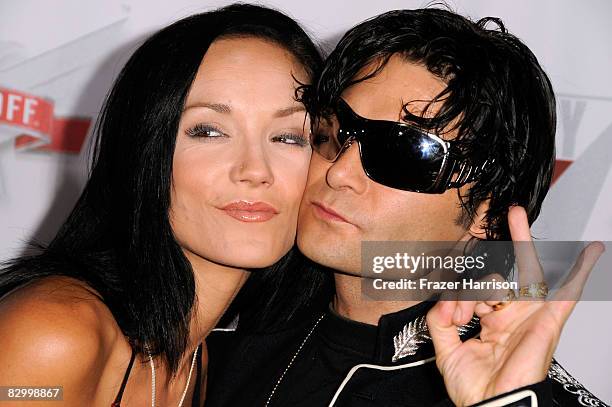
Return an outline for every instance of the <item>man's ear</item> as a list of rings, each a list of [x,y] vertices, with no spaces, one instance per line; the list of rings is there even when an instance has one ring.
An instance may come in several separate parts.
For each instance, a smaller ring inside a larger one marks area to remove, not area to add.
[[[463,240],[467,240],[473,237],[480,239],[486,239],[485,222],[485,217],[486,213],[489,208],[489,199],[485,199],[487,200],[482,201],[476,210],[476,212],[471,224],[465,235]]]

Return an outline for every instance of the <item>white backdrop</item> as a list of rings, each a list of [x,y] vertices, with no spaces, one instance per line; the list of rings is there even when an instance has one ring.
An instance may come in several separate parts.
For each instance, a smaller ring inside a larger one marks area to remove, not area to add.
[[[187,15],[230,3],[226,1],[101,0],[84,2],[76,0],[24,0],[16,1],[0,0],[0,227],[0,261],[20,253],[24,241],[34,238],[45,241],[52,237],[78,197],[85,179],[87,140],[105,94],[126,59],[142,40],[157,29]],[[491,15],[501,17],[510,31],[525,41],[538,57],[553,82],[558,98],[557,156],[566,168],[551,190],[534,230],[535,236],[553,240],[612,240],[612,175],[610,171],[612,148],[612,3],[606,0],[592,1],[555,0],[533,1],[449,0],[448,4],[456,11],[475,18]],[[589,389],[608,403],[612,402],[612,347],[608,344],[612,333],[612,302],[583,301],[577,307],[566,327],[556,355],[562,364]],[[287,0],[264,2],[291,14],[318,40],[330,47],[352,25],[376,14],[393,9],[423,7],[424,1]]]

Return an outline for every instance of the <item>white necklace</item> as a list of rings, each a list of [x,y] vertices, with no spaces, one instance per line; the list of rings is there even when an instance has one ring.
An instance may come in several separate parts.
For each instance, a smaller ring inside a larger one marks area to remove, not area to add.
[[[309,332],[303,340],[301,344],[295,353],[287,366],[281,375],[270,394],[268,399],[265,404],[265,407],[268,407],[277,389],[288,371],[292,365],[302,349],[320,322],[325,316],[327,314],[322,314],[314,324]]]
[[[190,381],[197,356],[199,348],[199,346],[194,353],[186,385],[181,398],[178,404],[178,407],[182,407],[182,405],[186,396],[187,391],[189,387]],[[150,353],[148,353],[152,374],[152,407],[155,407],[156,396],[155,373],[155,367]]]

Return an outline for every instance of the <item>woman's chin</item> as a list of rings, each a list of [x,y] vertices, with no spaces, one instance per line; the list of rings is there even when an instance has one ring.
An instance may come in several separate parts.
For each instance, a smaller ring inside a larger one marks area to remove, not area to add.
[[[224,253],[216,259],[216,262],[231,267],[243,269],[255,269],[269,267],[277,262],[290,250],[291,246],[285,248],[271,249],[269,245],[262,249],[262,247],[258,245],[254,246],[248,246],[244,247]]]
[[[239,260],[240,265],[237,267],[251,269],[256,269],[263,268],[271,266],[280,260],[287,252],[285,251],[274,256],[269,253],[265,256],[251,257],[245,257]]]

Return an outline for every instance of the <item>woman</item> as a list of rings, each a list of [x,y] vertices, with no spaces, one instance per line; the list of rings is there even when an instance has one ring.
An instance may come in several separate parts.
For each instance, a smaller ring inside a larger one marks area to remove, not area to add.
[[[294,21],[281,13],[258,6],[236,5],[186,18],[156,33],[135,52],[120,74],[107,99],[97,127],[95,150],[90,179],[68,220],[42,254],[13,260],[0,275],[0,350],[0,385],[63,387],[64,405],[199,405],[204,395],[205,376],[198,374],[207,351],[201,345],[253,269],[270,266],[288,252],[294,243],[298,207],[305,183],[311,151],[308,142],[308,120],[300,100],[304,86],[319,68],[322,59],[310,39]]]

